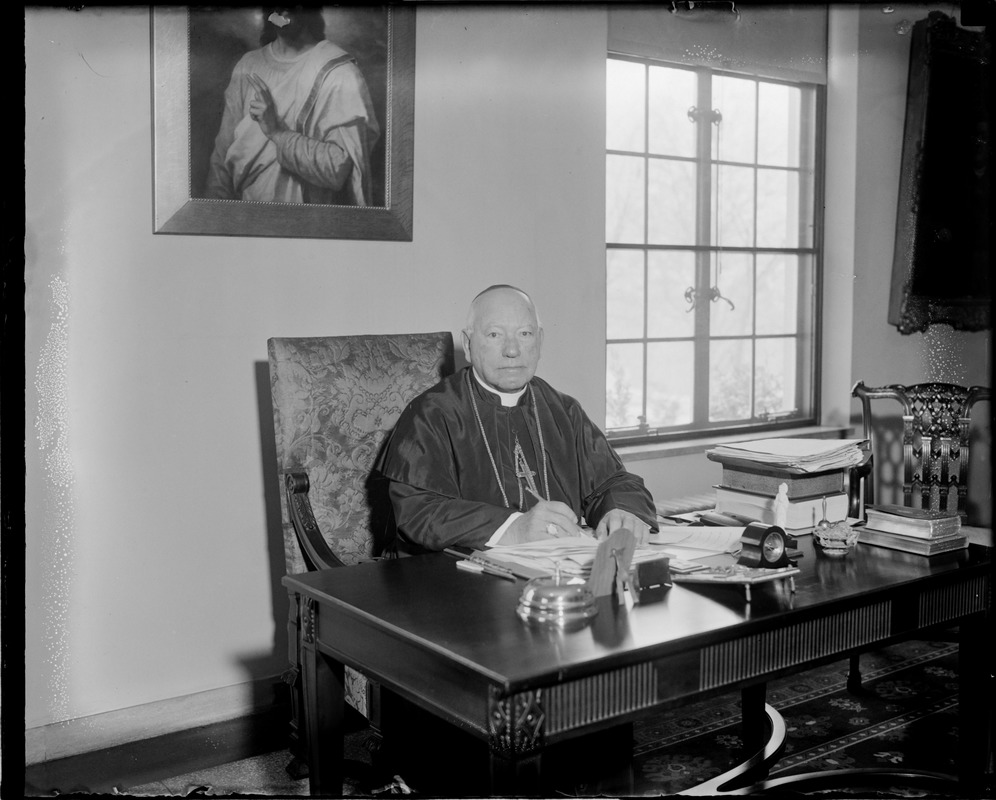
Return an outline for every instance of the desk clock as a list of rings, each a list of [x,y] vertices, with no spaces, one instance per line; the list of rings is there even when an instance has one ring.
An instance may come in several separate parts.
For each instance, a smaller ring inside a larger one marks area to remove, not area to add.
[[[795,547],[795,540],[780,527],[766,525],[755,521],[747,525],[741,538],[741,549],[738,564],[749,567],[770,568],[780,568],[792,565],[792,560],[800,555]]]

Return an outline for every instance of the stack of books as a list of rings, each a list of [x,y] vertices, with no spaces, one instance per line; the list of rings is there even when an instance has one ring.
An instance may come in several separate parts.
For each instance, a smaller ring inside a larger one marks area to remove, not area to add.
[[[786,485],[788,502],[785,512],[784,529],[794,535],[810,534],[820,521],[837,522],[847,519],[849,502],[845,487],[845,476],[848,468],[859,463],[865,457],[861,448],[865,440],[768,439],[713,448],[706,457],[723,465],[722,482],[716,486],[716,512],[741,519],[777,525],[775,503],[781,484]]]
[[[788,501],[786,505],[783,527],[787,532],[797,535],[812,533],[815,526],[824,519],[829,523],[845,520],[848,515],[848,495],[843,490],[843,472],[818,474],[827,480],[827,484],[838,488],[820,488],[813,494],[805,494],[800,496],[799,492],[808,490],[794,485],[794,481],[788,476],[771,475],[766,485],[757,480],[753,491],[734,488],[725,483],[716,486],[716,511],[720,513],[772,525],[777,524],[776,500],[779,488],[783,483],[789,487]],[[728,479],[724,468],[724,481]]]
[[[928,556],[968,548],[968,538],[961,530],[961,521],[958,512],[936,511],[893,505],[877,505],[866,508],[867,525],[860,530],[859,541],[877,546]]]

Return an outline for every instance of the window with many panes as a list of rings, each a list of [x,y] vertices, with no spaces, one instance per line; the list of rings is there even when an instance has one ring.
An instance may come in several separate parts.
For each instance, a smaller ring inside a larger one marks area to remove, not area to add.
[[[822,86],[767,79],[644,58],[610,55],[607,61],[606,204],[606,430],[612,438],[640,440],[683,434],[797,426],[814,421],[820,251],[819,177]]]

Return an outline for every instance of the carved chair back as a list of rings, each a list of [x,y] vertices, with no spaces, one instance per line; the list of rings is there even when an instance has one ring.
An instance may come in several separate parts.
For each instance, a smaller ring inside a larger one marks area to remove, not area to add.
[[[981,386],[964,387],[953,384],[934,382],[906,386],[895,384],[879,387],[868,387],[859,380],[850,393],[861,402],[863,435],[871,443],[871,467],[865,478],[864,505],[875,503],[877,474],[881,480],[887,470],[902,490],[902,505],[921,508],[958,511],[965,522],[968,509],[968,484],[971,413],[976,403],[990,400],[990,389]],[[872,400],[892,400],[900,404],[902,429],[898,450],[901,456],[895,459],[896,447],[891,447],[880,425],[881,413],[873,413]]]

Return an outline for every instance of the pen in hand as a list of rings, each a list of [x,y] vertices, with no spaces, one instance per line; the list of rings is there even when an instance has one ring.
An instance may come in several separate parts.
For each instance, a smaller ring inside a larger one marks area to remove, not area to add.
[[[525,488],[537,501],[545,501],[545,498],[538,494],[538,492],[528,485]],[[549,523],[546,527],[547,532],[552,536],[556,537],[559,535],[556,533],[557,527],[554,523]],[[576,525],[574,531],[565,533],[568,536],[584,535],[584,531]]]

